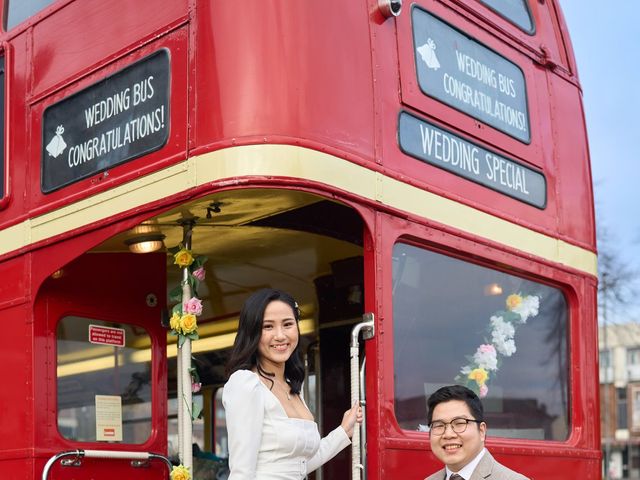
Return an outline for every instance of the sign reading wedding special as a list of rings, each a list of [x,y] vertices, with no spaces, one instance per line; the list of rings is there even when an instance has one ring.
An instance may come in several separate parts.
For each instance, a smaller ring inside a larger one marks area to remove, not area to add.
[[[47,193],[161,148],[166,143],[169,133],[169,108],[170,62],[167,50],[161,50],[79,92],[47,108],[44,112],[42,126],[42,166],[41,187],[43,192]]]
[[[420,160],[539,208],[546,207],[546,179],[541,173],[513,160],[493,152],[463,138],[402,111],[399,118],[398,139],[402,151]]]
[[[530,131],[525,79],[523,73],[518,66],[420,8],[414,7],[412,11],[414,44],[418,82],[422,92],[526,143],[530,142]]]

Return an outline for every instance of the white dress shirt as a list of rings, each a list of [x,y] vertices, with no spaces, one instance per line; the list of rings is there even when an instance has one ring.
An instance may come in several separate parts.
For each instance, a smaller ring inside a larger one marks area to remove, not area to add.
[[[476,467],[482,458],[486,451],[484,447],[477,456],[466,465],[458,472],[452,472],[448,467],[445,467],[446,475],[446,480],[450,479],[451,475],[456,474],[460,476],[465,480],[470,480],[471,477]]]

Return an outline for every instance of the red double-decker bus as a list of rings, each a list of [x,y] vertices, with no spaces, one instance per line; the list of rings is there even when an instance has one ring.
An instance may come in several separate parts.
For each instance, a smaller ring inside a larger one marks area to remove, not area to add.
[[[323,432],[337,424],[355,392],[366,409],[358,447],[344,452],[313,475],[318,479],[421,479],[441,467],[430,450],[426,400],[439,386],[462,382],[481,394],[489,427],[487,446],[499,461],[533,479],[601,478],[596,327],[596,262],[592,186],[580,87],[570,41],[558,0],[324,0],[145,0],[6,0],[1,8],[4,25],[0,38],[3,149],[0,169],[0,314],[4,343],[0,355],[3,372],[0,468],[6,479],[161,479],[179,458],[177,337],[166,335],[173,291],[184,279],[168,251],[188,239],[194,252],[209,258],[198,291],[204,306],[191,354],[203,387],[192,398],[203,414],[192,424],[194,478],[225,478],[228,451],[221,397],[226,362],[243,300],[260,287],[288,290],[299,302],[307,379],[304,395]]]

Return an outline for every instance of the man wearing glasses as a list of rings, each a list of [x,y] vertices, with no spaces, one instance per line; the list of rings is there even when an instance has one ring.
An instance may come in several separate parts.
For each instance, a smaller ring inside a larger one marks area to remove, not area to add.
[[[430,438],[431,448],[436,457],[445,464],[445,468],[429,476],[424,480],[529,480],[522,475],[511,470],[497,462],[484,447],[487,426],[485,422],[482,403],[474,392],[464,386],[454,385],[440,388],[428,398],[428,422],[430,429]]]

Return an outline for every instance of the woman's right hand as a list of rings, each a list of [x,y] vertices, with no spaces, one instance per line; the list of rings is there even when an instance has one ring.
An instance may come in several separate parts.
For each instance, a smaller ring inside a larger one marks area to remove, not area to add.
[[[343,418],[341,425],[347,434],[349,438],[352,438],[354,429],[356,423],[361,424],[363,419],[363,415],[361,406],[356,401],[353,406],[348,410],[344,413]]]

